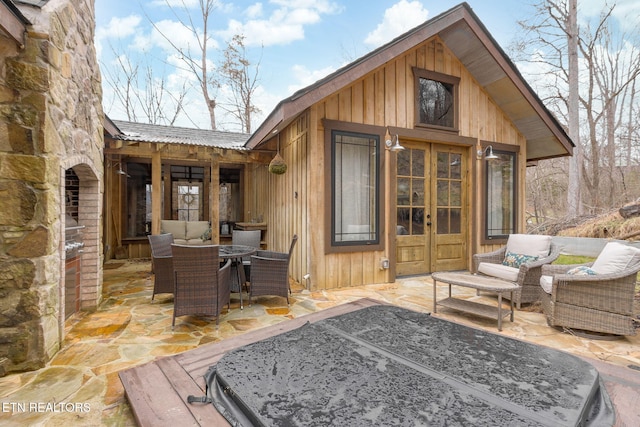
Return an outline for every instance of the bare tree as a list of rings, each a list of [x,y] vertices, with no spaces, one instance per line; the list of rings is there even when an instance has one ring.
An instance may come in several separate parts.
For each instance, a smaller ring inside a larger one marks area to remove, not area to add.
[[[582,147],[580,138],[579,97],[579,73],[578,54],[579,34],[577,22],[577,0],[569,0],[569,4],[567,16],[568,73],[568,79],[569,89],[567,111],[568,109],[568,133],[575,145],[573,156],[569,160],[569,172],[567,192],[567,216],[571,218],[575,217],[582,213],[581,194],[580,189],[582,156]]]
[[[178,90],[168,88],[165,75],[156,75],[151,65],[139,62],[133,63],[128,55],[118,54],[112,46],[115,57],[115,67],[102,66],[105,80],[114,96],[106,110],[117,108],[123,109],[129,121],[142,121],[155,124],[173,125],[180,115],[184,113],[183,104],[188,88],[186,80]]]
[[[519,52],[520,60],[537,65],[541,72],[536,79],[550,108],[569,125],[569,134],[577,145],[575,158],[578,168],[571,168],[567,186],[568,214],[575,215],[589,209],[593,212],[610,208],[613,203],[619,203],[613,180],[618,155],[623,145],[619,137],[621,130],[626,128],[630,109],[637,108],[635,96],[623,96],[633,93],[640,70],[640,55],[623,48],[630,36],[621,32],[614,32],[613,11],[615,6],[605,6],[599,17],[578,27],[575,19],[577,0],[541,0],[535,6],[536,13],[527,21],[519,23],[525,31]],[[580,109],[576,112],[576,98]],[[610,178],[603,181],[603,176]]]
[[[199,10],[199,15],[192,13],[186,3],[182,0],[179,8],[174,7],[171,1],[165,0],[166,5],[183,28],[191,34],[196,42],[196,46],[182,46],[176,43],[172,35],[165,32],[147,16],[147,18],[154,28],[176,52],[180,61],[187,71],[193,75],[197,81],[209,113],[211,130],[217,130],[216,120],[217,94],[220,84],[214,73],[215,68],[209,57],[209,50],[213,48],[212,37],[210,33],[210,21],[213,17],[213,12],[220,2],[216,0],[198,0]]]
[[[259,60],[254,66],[247,58],[243,35],[235,35],[229,43],[223,53],[224,59],[220,68],[221,80],[229,90],[229,101],[225,104],[220,104],[220,107],[237,119],[241,126],[242,132],[251,133],[252,127],[251,121],[254,113],[258,113],[261,111],[253,104],[253,96],[258,86]]]

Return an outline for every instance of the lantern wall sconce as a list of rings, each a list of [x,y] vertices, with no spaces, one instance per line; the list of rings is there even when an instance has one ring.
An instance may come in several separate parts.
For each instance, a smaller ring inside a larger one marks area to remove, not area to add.
[[[477,150],[477,155],[478,159],[482,159],[483,155],[485,155],[485,159],[490,160],[494,159],[498,159],[499,157],[493,153],[493,150],[491,145],[490,145],[486,147],[487,148]]]
[[[398,136],[397,134],[392,137],[390,134],[388,129],[387,129],[385,137],[385,145],[387,149],[393,152],[395,152],[400,151],[405,149],[406,148],[401,145],[400,145]]]

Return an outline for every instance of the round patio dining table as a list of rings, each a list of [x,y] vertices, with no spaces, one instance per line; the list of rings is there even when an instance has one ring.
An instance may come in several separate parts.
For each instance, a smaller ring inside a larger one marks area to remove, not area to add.
[[[242,258],[256,253],[258,249],[254,247],[243,245],[219,245],[219,257],[222,259],[232,259],[232,268],[235,268],[237,276],[238,291],[240,298],[240,308],[243,309],[242,286],[245,281],[244,278],[244,270],[242,260]],[[231,290],[235,292],[235,289]]]

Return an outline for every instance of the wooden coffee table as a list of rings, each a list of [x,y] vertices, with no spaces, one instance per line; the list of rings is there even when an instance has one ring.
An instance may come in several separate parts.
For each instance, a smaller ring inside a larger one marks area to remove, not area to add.
[[[493,319],[497,319],[498,331],[502,331],[502,318],[510,314],[510,321],[514,322],[514,313],[513,292],[518,290],[519,286],[515,283],[499,279],[481,275],[476,275],[468,273],[450,272],[436,272],[432,274],[433,284],[433,297],[434,305],[433,312],[437,314],[437,305],[439,305],[453,309],[470,313]],[[498,297],[498,303],[497,307],[452,297],[451,290],[452,285],[460,286],[490,292],[497,293]],[[436,295],[436,282],[444,283],[449,285],[449,297],[438,301]],[[505,292],[510,292],[510,311],[502,311],[502,294]]]

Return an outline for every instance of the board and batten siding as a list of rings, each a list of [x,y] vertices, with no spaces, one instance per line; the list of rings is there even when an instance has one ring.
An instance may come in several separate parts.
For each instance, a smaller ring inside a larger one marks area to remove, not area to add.
[[[308,114],[303,114],[267,144],[269,149],[277,150],[279,144],[279,151],[287,166],[286,174],[278,175],[269,173],[267,164],[254,164],[249,171],[254,189],[247,204],[250,218],[262,217],[267,224],[266,242],[268,250],[288,252],[293,235],[297,234],[298,238],[289,267],[289,273],[292,279],[306,286],[304,277],[308,272],[308,233],[311,226],[308,222],[309,201],[314,195],[317,185],[310,183],[307,164],[309,160],[309,121]]]
[[[345,87],[338,90],[301,113],[289,126],[280,131],[280,152],[289,167],[285,175],[271,175],[265,165],[253,167],[252,173],[255,187],[255,200],[249,204],[265,217],[269,228],[267,241],[269,249],[286,250],[293,234],[298,234],[299,238],[290,270],[294,279],[313,290],[358,286],[366,284],[393,282],[395,278],[395,269],[381,270],[380,263],[383,258],[395,259],[395,235],[388,230],[395,230],[395,200],[391,197],[395,183],[391,181],[394,154],[385,150],[385,219],[382,250],[345,253],[329,253],[325,247],[325,221],[326,203],[331,203],[325,191],[325,174],[331,172],[324,155],[325,130],[323,119],[374,126],[384,130],[387,126],[415,130],[415,96],[414,67],[460,77],[458,114],[459,135],[481,141],[520,146],[521,154],[526,151],[526,141],[513,124],[438,37],[434,37],[386,63]],[[468,190],[471,205],[467,235],[476,242],[480,242],[481,203],[479,199],[482,169],[476,157],[476,146],[468,147],[468,157],[471,173]],[[524,194],[525,157],[520,154],[518,193]],[[481,247],[477,243],[468,245],[470,261],[472,252],[491,250],[492,246]],[[275,136],[265,145],[270,149],[276,150],[277,140]],[[426,138],[416,141],[447,143]],[[524,210],[524,201],[522,196],[518,207]],[[308,282],[303,279],[305,274],[311,275]]]

